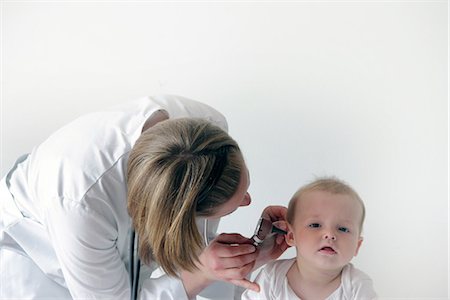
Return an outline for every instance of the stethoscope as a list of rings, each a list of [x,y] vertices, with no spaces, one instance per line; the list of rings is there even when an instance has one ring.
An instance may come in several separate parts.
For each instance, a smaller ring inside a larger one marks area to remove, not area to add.
[[[137,300],[139,280],[141,262],[140,261],[139,255],[137,255],[136,263],[134,260],[135,256],[135,248],[137,243],[138,245],[138,237],[136,237],[135,231],[136,230],[132,229],[130,240],[129,255],[130,259],[129,264],[129,272],[131,292],[130,299],[133,300]]]

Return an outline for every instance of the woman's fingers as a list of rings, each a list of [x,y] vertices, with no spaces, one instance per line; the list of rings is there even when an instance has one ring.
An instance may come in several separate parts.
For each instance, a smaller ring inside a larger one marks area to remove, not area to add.
[[[254,282],[252,282],[246,279],[238,279],[236,280],[230,280],[229,282],[233,283],[235,285],[243,287],[243,288],[252,290],[256,292],[260,292],[260,288],[258,284]]]
[[[252,264],[256,261],[258,255],[257,252],[253,252],[253,253],[231,257],[223,258],[221,257],[217,260],[215,262],[212,266],[215,270],[219,270],[226,269],[224,270],[233,269],[240,269],[247,265]]]
[[[276,221],[272,223],[274,226],[285,231],[289,230],[288,229],[288,226],[286,221],[284,220],[278,220],[280,221]]]
[[[229,268],[218,270],[217,273],[222,279],[227,281],[241,279],[245,279],[246,276],[251,272],[254,267],[255,263],[255,261],[252,262],[248,264],[244,265],[240,267]]]
[[[211,246],[211,251],[213,251],[218,257],[225,258],[236,257],[244,255],[252,254],[256,251],[256,247],[254,245],[248,244],[234,244],[230,245],[230,244],[215,243],[215,244]]]
[[[263,217],[272,221],[273,222],[280,220],[285,220],[286,218],[287,208],[283,206],[268,206],[263,210],[262,217]]]
[[[253,268],[258,255],[256,247],[251,244],[248,244],[248,239],[238,234],[221,234],[206,248],[201,256],[201,261],[204,270],[214,278],[227,281],[231,280],[242,279],[250,273]]]
[[[273,222],[273,223],[274,226],[287,232],[289,229],[286,221],[282,220]],[[281,244],[285,241],[285,235],[283,234],[277,234],[276,239],[276,244],[280,245]]]
[[[248,254],[256,252],[256,246],[252,245],[249,239],[239,234],[229,234],[221,233],[210,245],[211,250],[219,257],[227,258],[228,257],[234,257]]]
[[[232,236],[228,236],[224,234],[222,234],[210,245],[209,250],[214,260],[210,262],[212,269],[216,270],[235,268],[241,268],[246,265],[254,262],[258,255],[257,250],[255,246],[251,244],[239,244],[235,242],[242,241],[248,242],[247,238],[242,239],[242,236],[233,234]],[[222,241],[233,242],[232,244],[224,243]]]
[[[245,237],[240,234],[236,233],[222,233],[218,235],[214,240],[215,241],[226,244],[242,244],[249,243],[249,239]]]

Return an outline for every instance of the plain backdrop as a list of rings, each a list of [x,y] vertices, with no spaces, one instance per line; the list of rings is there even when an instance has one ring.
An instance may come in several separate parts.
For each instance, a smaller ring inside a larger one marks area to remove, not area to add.
[[[222,112],[229,121],[230,134],[240,143],[250,169],[252,204],[223,219],[220,230],[250,236],[263,208],[269,205],[286,205],[297,188],[318,176],[334,175],[350,183],[360,194],[367,208],[363,247],[353,263],[372,277],[381,299],[448,299],[448,237],[448,1],[379,1],[275,2],[107,1],[1,1],[1,175],[5,174],[19,155],[29,151],[59,127],[84,113],[98,110],[142,96],[163,93],[183,95],[209,104]],[[292,257],[296,252],[291,248],[283,257]]]

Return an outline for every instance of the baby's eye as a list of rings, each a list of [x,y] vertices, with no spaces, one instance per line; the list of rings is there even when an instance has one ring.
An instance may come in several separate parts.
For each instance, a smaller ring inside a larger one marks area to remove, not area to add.
[[[308,226],[311,228],[319,228],[321,225],[318,223],[313,223]]]
[[[347,233],[351,231],[347,228],[345,227],[339,227],[338,229],[339,231]]]

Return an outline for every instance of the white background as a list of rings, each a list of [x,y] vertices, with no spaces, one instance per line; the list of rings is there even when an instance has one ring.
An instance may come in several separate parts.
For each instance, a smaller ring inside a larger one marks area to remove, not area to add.
[[[145,95],[168,93],[183,95],[212,105],[227,116],[231,135],[239,142],[246,157],[251,174],[253,204],[222,220],[221,230],[251,235],[261,210],[269,204],[285,205],[298,187],[317,176],[335,175],[348,182],[359,192],[368,207],[363,246],[354,263],[371,276],[382,299],[448,299],[448,1],[284,2],[164,2],[3,1],[1,9],[2,58],[1,113],[1,175],[5,174],[17,156],[30,150],[56,129],[83,113],[97,110]],[[284,257],[295,255],[291,249]]]

